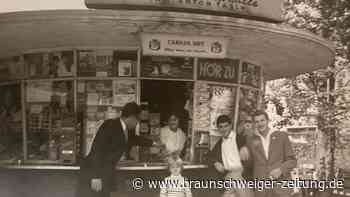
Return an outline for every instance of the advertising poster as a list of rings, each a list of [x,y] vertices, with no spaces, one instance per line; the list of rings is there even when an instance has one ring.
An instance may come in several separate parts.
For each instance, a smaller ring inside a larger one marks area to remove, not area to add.
[[[239,99],[240,97],[239,105],[239,109],[240,113],[251,113],[257,110],[258,109],[259,95],[259,91],[251,89],[240,88],[240,94]]]
[[[28,73],[29,77],[38,78],[43,77],[49,77],[50,75],[50,65],[49,54],[47,53],[38,53],[34,54],[25,54],[24,57],[25,64],[28,69]]]
[[[52,91],[51,103],[54,104],[53,108],[61,108],[61,110],[57,110],[62,112],[66,110],[66,116],[70,116],[71,115],[70,113],[74,111],[74,97],[73,82],[71,81],[54,81],[52,85]]]
[[[129,60],[119,60],[118,63],[118,75],[121,77],[128,77],[132,76],[133,61]]]
[[[113,74],[113,51],[111,50],[97,50],[96,53],[96,76],[99,77],[105,77],[112,76]]]
[[[87,96],[87,105],[98,105],[99,103],[99,95],[96,93],[88,93]]]
[[[19,79],[24,77],[24,65],[22,60],[21,62],[21,57],[17,56],[15,56],[15,57],[3,59],[0,59],[0,79],[3,80]]]
[[[136,102],[136,81],[134,80],[115,80],[114,83],[114,103],[113,101],[114,106],[118,107],[122,107],[127,103],[132,102]]]
[[[112,80],[100,80],[96,81],[87,81],[85,87],[86,85],[86,99],[87,105],[102,105],[100,106],[112,105],[113,99],[113,95]]]
[[[242,64],[241,83],[245,85],[251,86],[256,88],[260,88],[261,84],[261,72],[260,67],[253,64],[247,63],[248,62],[243,62]]]
[[[169,78],[190,79],[193,79],[193,70],[194,58],[186,57],[177,57],[157,56],[143,56],[141,60],[141,68],[142,68],[141,72],[141,76],[144,77]]]
[[[221,133],[218,132],[216,122],[217,118],[221,115],[228,115],[233,121],[234,115],[236,90],[236,88],[231,87],[217,86],[212,86],[211,88],[212,94],[212,96],[210,102],[210,135],[217,136],[221,136]]]
[[[259,109],[260,105],[259,107],[259,91],[252,89],[240,88],[239,97],[239,110],[237,126],[238,130],[241,131],[243,130],[244,123],[247,117],[252,115],[253,112]]]
[[[196,98],[195,96],[196,101],[196,105],[194,113],[194,129],[199,130],[208,130],[210,126],[210,87],[208,84],[204,83],[198,83],[195,90],[196,92]]]
[[[131,51],[125,50],[127,51],[123,50],[124,51],[116,50],[118,51],[114,51],[114,64],[116,72],[116,76],[123,77],[127,77],[136,76],[137,65],[138,59],[138,51],[129,50]]]
[[[96,63],[95,52],[93,51],[79,51],[78,54],[78,76],[96,76]]]
[[[128,80],[122,79],[124,80],[116,80],[114,81],[115,93],[118,94],[136,94],[136,81],[134,80]]]
[[[70,77],[75,75],[76,73],[76,65],[74,62],[74,55],[73,51],[63,51],[59,52],[53,52],[49,54],[49,58],[50,70],[49,72],[51,77]]]
[[[209,131],[210,135],[217,136],[221,136],[221,134],[217,132],[216,121],[219,115],[227,115],[233,119],[234,117],[235,102],[236,92],[236,88],[232,87],[212,85],[205,83],[198,83],[195,90],[196,92],[195,96],[196,101],[196,105],[194,113],[194,126],[193,126],[195,130]]]
[[[7,118],[12,121],[17,122],[22,119],[21,108],[21,88],[20,84],[14,84],[12,85],[4,85],[0,86],[1,97],[0,98],[0,113],[4,116],[8,116]],[[5,125],[3,121],[1,126],[1,123],[0,125],[0,129],[1,127],[2,126],[6,126],[6,123]],[[7,119],[5,118],[6,119],[1,119],[3,120]]]
[[[27,85],[27,95],[26,93],[27,98],[27,102],[51,102],[52,90],[52,82],[48,82],[38,81],[34,82],[33,80],[33,82],[29,82]]]
[[[8,63],[6,59],[0,59],[0,79],[5,81],[5,80],[9,79],[10,73]]]

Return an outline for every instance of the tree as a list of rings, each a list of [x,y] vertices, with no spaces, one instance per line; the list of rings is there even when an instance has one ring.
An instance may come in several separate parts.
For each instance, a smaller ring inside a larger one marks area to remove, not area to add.
[[[327,172],[330,178],[335,176],[334,166],[335,162],[334,155],[335,147],[337,143],[337,135],[342,128],[343,121],[349,118],[350,100],[346,95],[349,90],[349,79],[344,79],[343,74],[349,73],[350,45],[350,1],[346,0],[285,0],[285,25],[290,25],[296,28],[307,30],[332,41],[336,47],[336,56],[334,64],[324,69],[300,75],[293,78],[280,80],[283,82],[270,84],[269,85],[273,92],[266,95],[266,99],[275,104],[278,109],[284,108],[283,119],[276,124],[281,127],[291,123],[290,119],[295,119],[312,114],[316,115],[318,129],[325,134],[327,142],[327,149],[330,155],[325,159],[329,166]],[[280,98],[285,98],[284,105]]]

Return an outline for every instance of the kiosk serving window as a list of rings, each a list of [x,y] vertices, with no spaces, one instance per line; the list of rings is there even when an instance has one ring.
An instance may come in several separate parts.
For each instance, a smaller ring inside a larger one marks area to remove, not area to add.
[[[123,106],[127,103],[134,101],[142,106],[141,120],[135,132],[147,138],[159,140],[165,144],[165,149],[138,147],[134,147],[123,158],[129,165],[131,161],[136,163],[143,162],[158,164],[164,162],[164,156],[172,151],[178,151],[186,163],[201,164],[205,162],[205,155],[215,144],[221,135],[216,128],[216,120],[219,115],[225,114],[230,116],[236,130],[241,133],[250,114],[261,106],[262,84],[261,67],[238,59],[146,55],[142,56],[139,49],[92,49],[67,49],[56,51],[36,51],[0,60],[0,90],[5,93],[0,95],[0,118],[3,123],[0,127],[0,161],[9,161],[24,158],[25,162],[56,164],[74,164],[89,153],[94,137],[104,120],[119,117]]]
[[[191,97],[193,86],[193,82],[183,81],[146,80],[141,80],[141,101],[145,115],[142,119],[140,125],[140,134],[151,138],[158,139],[165,145],[165,149],[161,150],[157,150],[157,148],[146,148],[140,147],[142,154],[141,160],[148,161],[162,161],[162,156],[166,155],[169,152],[174,150],[178,151],[185,161],[190,161],[190,156],[191,138],[192,132],[190,126],[192,123],[192,114]],[[173,128],[175,134],[170,132],[169,128]],[[169,137],[173,137],[170,140]]]

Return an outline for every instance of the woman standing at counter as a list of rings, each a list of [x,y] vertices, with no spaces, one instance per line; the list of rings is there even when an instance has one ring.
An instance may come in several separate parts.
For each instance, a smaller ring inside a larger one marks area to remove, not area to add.
[[[179,126],[179,122],[180,120],[178,115],[174,113],[171,113],[168,119],[168,125],[162,128],[160,134],[160,140],[165,146],[165,153],[172,153],[176,152],[181,153],[184,148],[186,140],[186,136],[185,134]]]

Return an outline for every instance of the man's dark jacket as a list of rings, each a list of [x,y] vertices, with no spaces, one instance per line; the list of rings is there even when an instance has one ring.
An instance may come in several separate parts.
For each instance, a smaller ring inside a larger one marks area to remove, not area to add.
[[[220,173],[215,169],[214,164],[215,162],[219,162],[223,164],[222,155],[222,148],[221,150],[222,144],[222,139],[223,141],[222,137],[215,145],[213,149],[207,154],[207,162],[210,168],[211,172],[211,176],[213,176],[216,178],[223,179],[225,175]],[[242,175],[245,180],[251,180],[252,178],[252,162],[251,160],[249,161],[242,161],[243,169],[244,167]],[[239,151],[243,146],[247,145],[246,144],[246,136],[241,134],[237,134],[236,139],[236,143]]]
[[[104,122],[99,129],[95,137],[89,155],[82,160],[80,167],[81,168],[80,172],[77,197],[109,197],[114,185],[115,167],[123,154],[128,151],[129,147],[134,145],[145,146],[152,146],[153,141],[139,136],[136,136],[134,132],[128,132],[128,143],[126,140],[122,127],[120,119],[109,119]],[[91,179],[100,177],[102,180],[102,192],[95,192],[90,189]]]

